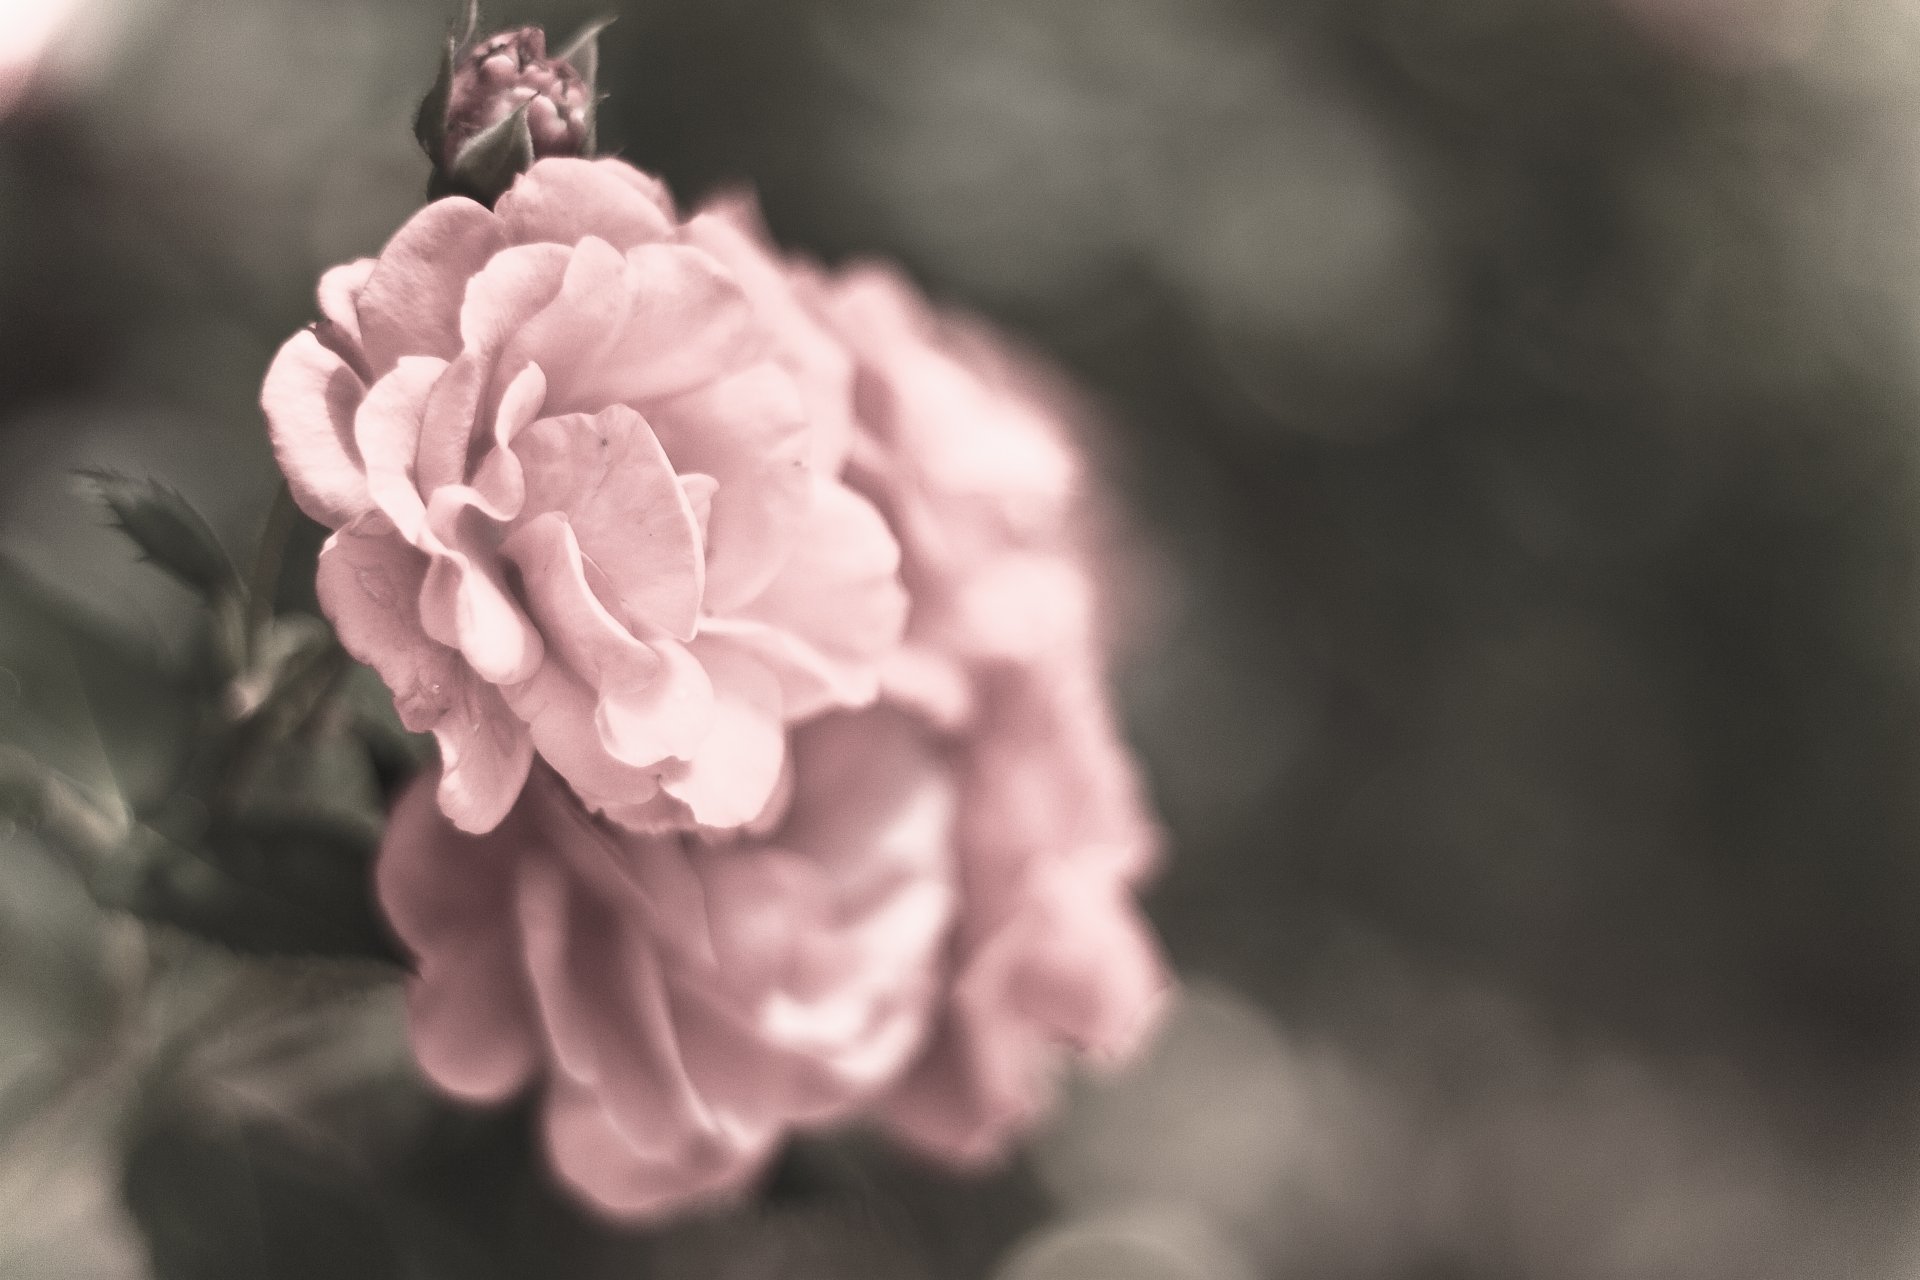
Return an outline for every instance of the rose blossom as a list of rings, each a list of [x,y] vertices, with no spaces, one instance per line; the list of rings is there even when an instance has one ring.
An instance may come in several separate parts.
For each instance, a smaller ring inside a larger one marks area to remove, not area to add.
[[[1158,1016],[1169,979],[1132,892],[1155,860],[1158,836],[1108,705],[1079,456],[1069,436],[1064,396],[980,330],[934,313],[896,275],[869,267],[817,285],[819,306],[855,356],[859,432],[851,481],[879,505],[900,539],[911,610],[906,640],[886,676],[887,697],[942,729],[958,791],[955,853],[961,900],[936,1023],[928,1046],[879,1108],[888,1126],[905,1141],[953,1162],[974,1163],[994,1157],[1044,1110],[1068,1049],[1109,1065],[1133,1053]]]
[[[922,1038],[952,903],[952,780],[908,717],[879,709],[826,716],[795,733],[792,803],[774,836],[710,843],[684,835],[627,833],[589,815],[548,770],[537,768],[511,814],[486,836],[460,834],[436,811],[430,779],[414,785],[394,810],[378,869],[381,900],[419,962],[409,993],[411,1036],[424,1070],[449,1092],[473,1100],[503,1099],[537,1077],[544,1079],[544,1136],[555,1169],[591,1202],[617,1215],[652,1216],[728,1195],[746,1182],[790,1129],[838,1120],[894,1078]]]
[[[870,271],[830,280],[771,253],[746,202],[718,202],[673,232],[736,289],[766,342],[754,349],[800,407],[807,472],[890,526],[887,585],[897,562],[912,608],[887,618],[886,641],[835,649],[827,619],[846,604],[796,596],[855,576],[807,570],[786,609],[702,615],[690,651],[710,635],[778,671],[860,671],[880,705],[850,710],[796,679],[810,723],[782,723],[784,780],[747,828],[690,835],[653,820],[630,831],[567,770],[570,758],[533,732],[543,757],[502,823],[478,837],[451,829],[422,781],[404,798],[386,832],[379,868],[381,901],[419,963],[410,991],[411,1035],[424,1070],[453,1094],[482,1101],[538,1086],[554,1167],[590,1201],[613,1213],[651,1217],[740,1190],[787,1133],[870,1113],[914,1145],[953,1162],[988,1158],[1041,1111],[1068,1050],[1109,1061],[1131,1051],[1157,1011],[1167,978],[1131,894],[1155,854],[1155,832],[1107,707],[1090,562],[1082,543],[1080,464],[1055,403],[988,342],[933,316],[895,278]],[[467,488],[484,494],[484,462]]]
[[[634,829],[741,826],[762,815],[784,775],[788,727],[834,708],[870,703],[904,616],[895,542],[872,506],[841,482],[846,428],[822,419],[775,349],[776,327],[749,302],[739,279],[680,224],[659,184],[619,161],[540,161],[490,210],[460,197],[428,204],[373,258],[330,270],[318,288],[323,320],[282,347],[262,389],[276,454],[300,508],[335,531],[320,556],[318,594],[346,649],[383,675],[407,728],[435,733],[442,753],[438,803],[462,830],[485,833],[512,807],[537,753],[590,808]]]

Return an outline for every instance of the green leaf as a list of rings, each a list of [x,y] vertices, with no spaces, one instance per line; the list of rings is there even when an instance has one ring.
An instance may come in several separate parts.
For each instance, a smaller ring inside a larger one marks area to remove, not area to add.
[[[161,665],[148,642],[93,614],[38,581],[12,560],[0,555],[0,743],[20,748],[100,797],[128,796],[132,805],[171,786],[183,750],[196,723],[190,690],[175,674]]]
[[[83,487],[97,499],[146,558],[210,600],[239,594],[240,581],[231,561],[203,517],[175,490],[156,480],[132,478],[101,469],[78,472]]]
[[[252,955],[369,957],[397,963],[401,956],[383,923],[373,896],[372,870],[375,842],[365,830],[331,820],[296,814],[252,813],[216,825],[196,842],[173,841],[154,831],[130,843],[119,860],[95,878],[94,892],[106,904]]]
[[[382,1280],[407,1276],[409,1268],[375,1180],[343,1153],[270,1124],[182,1107],[155,1108],[128,1148],[121,1182],[126,1204],[145,1236],[157,1280]]]

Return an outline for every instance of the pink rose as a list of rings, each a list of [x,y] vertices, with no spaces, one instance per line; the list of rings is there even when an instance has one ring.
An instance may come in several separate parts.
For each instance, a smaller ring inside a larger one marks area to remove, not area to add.
[[[839,480],[846,428],[823,417],[780,353],[776,325],[750,301],[737,274],[701,244],[703,229],[680,223],[660,186],[622,162],[551,159],[538,162],[491,210],[459,197],[428,204],[400,230],[379,256],[330,270],[319,285],[322,321],[281,348],[262,389],[276,453],[301,509],[335,530],[320,558],[318,594],[346,649],[381,673],[408,728],[436,734],[442,758],[438,803],[464,831],[490,831],[512,807],[537,752],[590,808],[634,829],[742,826],[763,814],[787,769],[787,729],[825,711],[870,703],[905,613],[894,540],[873,507]]]
[[[384,374],[365,320],[380,277],[364,270],[291,369],[357,408],[349,435],[335,414],[275,423],[281,453],[325,463],[289,468],[304,506],[346,517],[322,564],[322,595],[349,645],[382,668],[402,710],[441,732],[444,774],[409,791],[389,824],[379,867],[381,901],[419,963],[410,991],[412,1036],[423,1068],[452,1094],[483,1101],[538,1086],[553,1164],[590,1201],[613,1213],[652,1217],[738,1191],[788,1133],[870,1113],[918,1147],[955,1162],[990,1158],[1039,1114],[1070,1051],[1106,1062],[1128,1054],[1151,1024],[1168,980],[1132,893],[1154,858],[1157,836],[1109,712],[1076,453],[1056,399],[988,340],[930,314],[901,282],[873,271],[832,280],[770,251],[747,203],[732,199],[636,244],[701,265],[698,287],[632,285],[634,250],[583,237],[542,309],[496,315],[487,276],[512,246],[469,273],[456,355],[397,356]],[[450,672],[504,745],[523,732],[546,763],[449,783],[475,754],[466,723],[419,692]],[[650,430],[662,457],[647,468],[590,470],[593,499],[624,518],[620,540],[577,498],[580,445],[600,450],[609,414],[627,438]],[[437,592],[461,588],[479,575],[498,614],[470,637]],[[641,765],[626,757],[629,721],[687,744]],[[519,794],[481,824],[460,803],[496,775]],[[495,426],[430,447],[443,397],[458,393],[459,418]],[[410,454],[383,436],[387,400],[418,405]],[[712,753],[674,690],[705,673]],[[658,361],[695,388],[614,395]],[[614,636],[662,657],[636,680],[621,679]],[[776,527],[795,545],[736,587],[737,557],[767,553]],[[747,670],[763,673],[779,701],[724,703]],[[662,617],[690,574],[700,597],[677,634]],[[467,360],[499,394],[440,391]],[[525,556],[519,542],[544,521],[564,555]],[[541,206],[588,234],[579,193]],[[557,172],[545,161],[499,207],[510,224],[516,198]],[[414,479],[447,474],[446,457],[466,458],[465,478],[433,487]],[[545,645],[538,663],[493,652],[507,642]],[[587,364],[576,350],[595,340],[623,358]],[[722,310],[752,341],[708,333]],[[651,323],[650,307],[674,300],[677,324]],[[572,700],[536,689],[551,666]],[[597,327],[565,309],[601,306]],[[810,508],[783,482],[803,475]],[[550,327],[570,340],[533,349]]]
[[[792,803],[774,836],[712,843],[685,835],[627,833],[587,814],[551,773],[538,768],[507,820],[482,837],[454,831],[436,809],[429,779],[405,793],[391,820],[379,868],[380,898],[419,963],[409,994],[412,1038],[423,1069],[447,1091],[472,1100],[501,1100],[537,1077],[545,1079],[544,1134],[555,1169],[589,1201],[616,1215],[655,1216],[737,1192],[793,1128],[823,1125],[848,1115],[891,1081],[922,1040],[952,908],[952,780],[908,717],[880,709],[828,716],[795,733]]]
[[[1158,836],[1109,708],[1078,457],[1060,392],[980,331],[932,313],[897,276],[869,268],[815,286],[820,306],[855,356],[859,432],[849,476],[885,513],[903,548],[902,573],[913,604],[905,644],[888,667],[887,696],[941,729],[958,790],[955,850],[961,902],[932,1039],[880,1109],[893,1132],[937,1156],[967,1164],[993,1158],[1046,1108],[1066,1050],[1114,1064],[1135,1050],[1158,1016],[1170,980],[1132,892],[1155,860]]]

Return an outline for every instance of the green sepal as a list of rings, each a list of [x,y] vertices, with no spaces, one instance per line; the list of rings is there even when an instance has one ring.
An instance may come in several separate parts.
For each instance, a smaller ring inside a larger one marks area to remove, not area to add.
[[[445,145],[446,121],[455,69],[459,54],[459,43],[450,35],[445,43],[439,74],[419,106],[414,123],[414,134],[421,147],[437,165]]]
[[[528,103],[523,103],[508,116],[475,136],[463,146],[446,172],[436,171],[435,181],[444,187],[444,193],[466,195],[489,207],[534,163],[534,146],[527,118]]]
[[[598,153],[597,136],[598,109],[603,97],[597,90],[600,34],[616,20],[616,15],[608,15],[590,23],[572,38],[557,57],[567,62],[583,80],[588,92],[585,130],[580,153],[584,158],[592,158]]]

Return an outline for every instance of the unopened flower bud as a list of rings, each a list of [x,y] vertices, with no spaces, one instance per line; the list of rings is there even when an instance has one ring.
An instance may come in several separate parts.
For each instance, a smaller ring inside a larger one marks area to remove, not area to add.
[[[491,205],[536,159],[555,156],[591,156],[595,149],[595,96],[596,40],[602,22],[584,32],[559,53],[549,56],[544,31],[532,26],[501,32],[475,42],[470,35],[449,41],[438,82],[422,104],[415,134],[435,166],[429,189],[431,196],[462,194]]]
[[[592,95],[586,83],[568,61],[548,58],[544,32],[535,26],[490,36],[464,56],[455,70],[449,98],[441,163],[451,169],[464,145],[524,108],[535,158],[580,155],[586,146]]]

